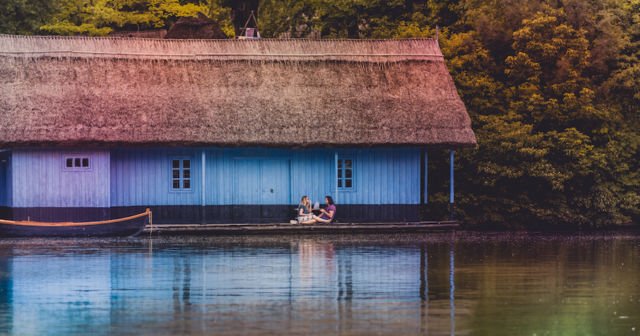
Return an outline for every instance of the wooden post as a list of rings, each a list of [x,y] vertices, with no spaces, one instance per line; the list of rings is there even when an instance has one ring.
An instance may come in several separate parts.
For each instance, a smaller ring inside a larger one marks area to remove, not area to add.
[[[204,148],[201,153],[201,205],[204,207],[206,204],[206,154]]]
[[[450,216],[452,220],[454,217],[454,166],[455,152],[454,150],[450,150],[450,193],[449,204]]]
[[[206,154],[205,149],[202,149],[201,156],[201,224],[207,224],[206,217]]]
[[[151,210],[148,208],[147,207],[146,211],[148,214],[148,220],[150,228],[150,235],[152,235],[153,231],[153,218]]]
[[[419,196],[420,200],[419,217],[420,221],[428,220],[429,218],[427,207],[429,201],[428,196],[428,149],[425,147],[420,150],[420,161],[419,159],[420,171],[419,186],[420,192]]]
[[[428,204],[429,200],[428,199],[428,152],[425,148],[424,163],[424,204]]]
[[[334,202],[337,203],[338,203],[338,179],[339,181],[338,174],[338,151],[334,152],[334,165],[335,183],[335,187]]]

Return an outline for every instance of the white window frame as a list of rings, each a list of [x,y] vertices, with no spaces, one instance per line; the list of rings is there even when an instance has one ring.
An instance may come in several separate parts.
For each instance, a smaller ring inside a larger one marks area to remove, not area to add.
[[[337,186],[338,191],[345,192],[351,192],[356,191],[356,183],[355,185],[356,177],[356,164],[355,160],[352,156],[348,156],[338,155],[338,163],[336,169],[336,183],[341,182],[343,186]],[[345,165],[347,160],[351,160],[351,172],[352,174],[350,178],[346,177],[346,167]],[[351,179],[351,187],[346,187],[346,180]],[[344,176],[339,177],[339,170],[341,170]]]
[[[194,187],[193,188],[194,176],[194,165],[193,167],[194,162],[193,158],[189,157],[181,156],[173,156],[169,158],[169,190],[172,192],[192,192]],[[173,177],[173,170],[174,172],[173,163],[174,160],[179,160],[179,176],[177,179]],[[189,161],[189,166],[190,178],[184,178],[184,163],[185,159]],[[180,187],[175,189],[173,185],[174,180],[178,180]],[[184,179],[189,180],[189,188],[184,188]]]
[[[64,171],[75,172],[87,172],[92,171],[93,166],[92,163],[92,156],[84,154],[71,154],[67,155],[62,155],[62,165]],[[67,166],[67,161],[72,159],[72,166],[70,167]],[[84,160],[87,160],[87,167],[83,166]],[[79,166],[75,165],[76,160],[80,160]]]

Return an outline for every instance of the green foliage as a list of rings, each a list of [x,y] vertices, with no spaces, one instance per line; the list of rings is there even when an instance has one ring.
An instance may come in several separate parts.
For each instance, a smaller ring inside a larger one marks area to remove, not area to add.
[[[546,224],[590,226],[604,226],[638,221],[640,180],[638,176],[638,105],[629,105],[633,100],[634,71],[627,55],[619,55],[623,48],[619,42],[602,44],[602,35],[613,41],[623,41],[627,39],[621,28],[609,23],[632,19],[626,10],[593,6],[571,7],[571,16],[566,8],[539,1],[532,13],[527,7],[523,9],[524,16],[520,22],[510,24],[509,35],[489,38],[479,35],[477,27],[447,35],[443,47],[462,97],[471,113],[479,143],[478,150],[463,153],[459,176],[465,181],[461,183],[461,207],[469,222],[480,224],[493,223],[508,226],[520,225],[531,226]],[[476,26],[483,21],[468,14],[475,12],[470,10],[465,17]],[[607,25],[589,26],[585,24],[600,22],[607,17]],[[500,48],[505,49],[505,41],[509,42],[508,49],[496,52]],[[615,80],[616,75],[626,80]],[[621,60],[612,63],[613,57]]]
[[[210,18],[219,23],[221,28],[227,37],[231,38],[235,37],[235,30],[231,20],[231,8],[224,6],[224,0],[207,0],[200,3],[207,7],[207,12],[202,12]]]
[[[424,5],[418,5],[419,1],[394,0],[390,1],[376,0],[291,0],[282,1],[266,0],[261,2],[259,13],[260,29],[264,37],[272,37],[286,36],[297,37],[305,37],[317,35],[330,38],[381,38],[404,37],[421,37],[433,35],[434,27],[428,24],[427,9]]]
[[[182,3],[176,0],[60,0],[60,10],[53,17],[48,24],[43,25],[39,28],[46,33],[65,35],[105,35],[115,30],[129,28],[141,29],[160,28],[167,28],[170,23],[180,17],[195,16],[199,13],[208,13],[210,6],[203,4],[186,2]]]
[[[47,0],[2,0],[0,3],[0,33],[7,34],[21,34],[28,35],[33,34],[38,31],[39,27],[46,22],[53,13],[57,10],[55,1]]]

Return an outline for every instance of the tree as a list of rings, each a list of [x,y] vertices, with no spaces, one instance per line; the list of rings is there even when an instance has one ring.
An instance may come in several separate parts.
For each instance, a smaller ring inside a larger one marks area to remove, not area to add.
[[[41,25],[45,23],[54,12],[58,9],[56,1],[46,0],[3,0],[0,4],[0,33],[7,34],[21,34],[28,35],[36,33]]]
[[[634,161],[628,156],[637,154],[637,133],[618,132],[623,129],[623,116],[616,104],[596,98],[597,79],[604,74],[592,72],[591,51],[593,45],[587,37],[587,31],[571,25],[563,9],[544,5],[541,9],[522,21],[521,26],[511,34],[510,54],[504,60],[504,77],[490,70],[499,68],[490,61],[490,57],[483,56],[486,68],[468,63],[458,64],[461,58],[478,60],[476,55],[487,55],[474,37],[467,36],[474,50],[451,56],[450,66],[465,101],[472,112],[479,141],[479,150],[463,155],[465,179],[462,206],[472,221],[502,223],[516,222],[526,226],[541,223],[569,224],[585,226],[619,224],[626,223],[637,217],[638,199],[637,173],[629,169],[628,164]],[[503,82],[505,95],[496,94],[485,101],[477,83],[486,83],[485,88],[491,93],[502,87],[495,82]],[[471,76],[461,69],[477,69]],[[620,147],[628,147],[626,153],[619,153]],[[480,79],[494,77],[494,82]],[[624,140],[629,146],[620,146]]]
[[[134,29],[167,28],[170,23],[180,17],[195,16],[199,13],[209,13],[209,7],[204,4],[187,2],[182,4],[177,0],[94,0],[88,2],[84,0],[61,0],[60,11],[53,17],[49,23],[39,27],[43,32],[62,35],[105,35],[117,29]]]

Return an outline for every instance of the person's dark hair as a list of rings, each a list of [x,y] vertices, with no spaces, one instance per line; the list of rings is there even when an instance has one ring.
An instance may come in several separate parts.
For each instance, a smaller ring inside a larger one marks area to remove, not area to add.
[[[334,202],[332,197],[330,196],[325,196],[325,197],[327,200],[327,204],[332,205],[334,205]]]

